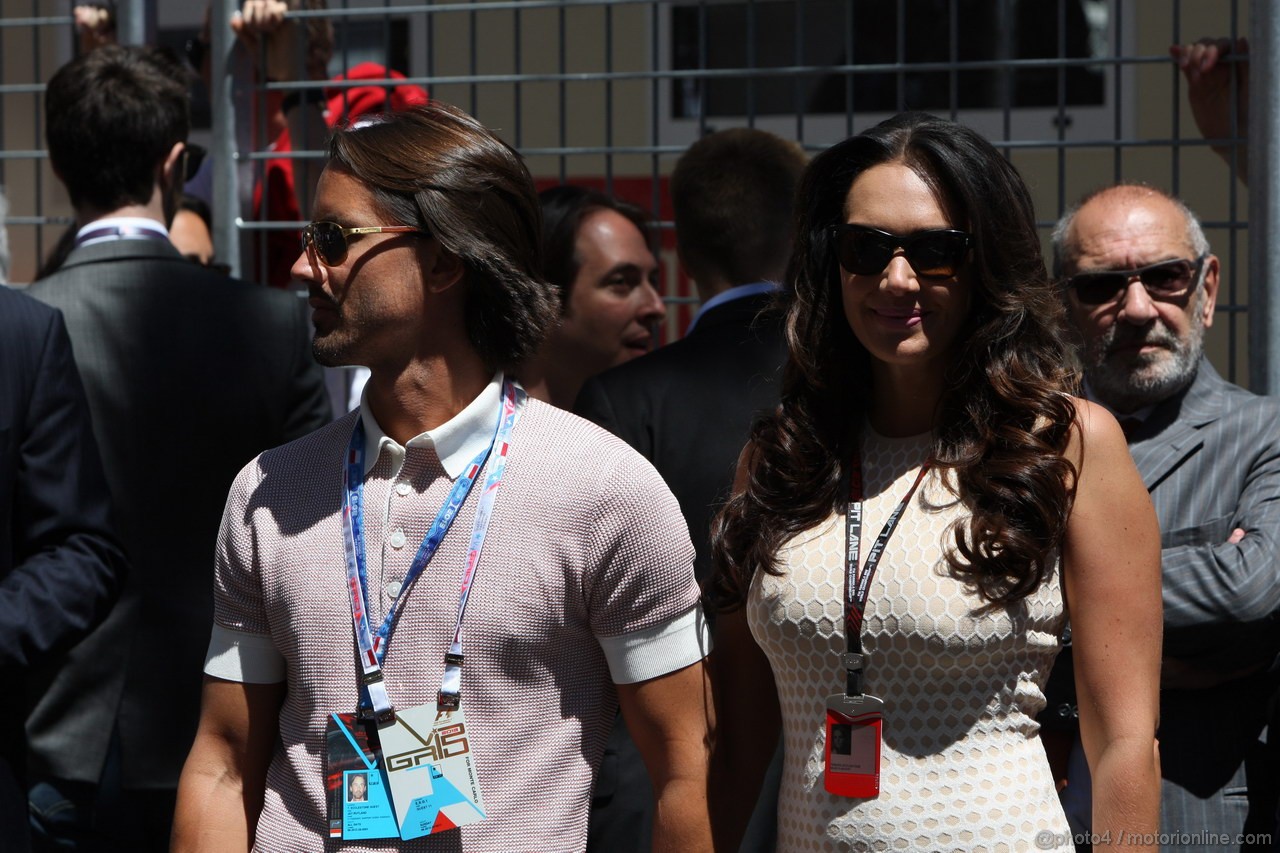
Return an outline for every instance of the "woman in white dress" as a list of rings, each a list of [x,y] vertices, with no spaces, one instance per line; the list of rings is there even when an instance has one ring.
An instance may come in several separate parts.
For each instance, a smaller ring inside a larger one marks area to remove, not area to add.
[[[1094,842],[1122,847],[1151,846],[1158,821],[1159,761],[1155,740],[1161,632],[1158,528],[1117,422],[1102,409],[1070,395],[1076,381],[1064,335],[1061,300],[1045,273],[1030,195],[1015,169],[981,136],[959,125],[919,113],[900,115],[815,157],[801,184],[795,245],[786,285],[789,355],[779,410],[757,424],[741,460],[735,493],[716,524],[714,600],[721,612],[712,662],[718,724],[710,792],[718,849],[735,851],[780,731],[785,758],[778,807],[778,850],[1072,850],[1072,841],[1034,721],[1068,611],[1072,625],[1081,732],[1094,783]]]

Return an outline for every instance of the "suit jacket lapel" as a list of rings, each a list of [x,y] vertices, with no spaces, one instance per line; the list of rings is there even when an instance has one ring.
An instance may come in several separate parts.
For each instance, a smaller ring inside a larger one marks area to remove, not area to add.
[[[1140,438],[1130,445],[1131,454],[1148,490],[1152,490],[1179,464],[1203,445],[1202,427],[1219,419],[1222,408],[1221,400],[1225,383],[1203,356],[1195,378],[1186,391],[1157,406],[1150,419],[1152,427],[1160,431],[1150,439]]]

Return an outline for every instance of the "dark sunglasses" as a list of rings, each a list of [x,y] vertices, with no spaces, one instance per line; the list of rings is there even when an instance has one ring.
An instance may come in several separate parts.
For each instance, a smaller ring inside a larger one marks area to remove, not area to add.
[[[865,226],[849,224],[833,225],[831,231],[840,265],[846,272],[856,275],[873,275],[882,272],[888,265],[897,250],[901,249],[912,269],[920,276],[942,278],[955,276],[961,267],[973,242],[972,236],[966,232],[944,229],[924,230],[908,235],[900,236]]]
[[[183,157],[183,167],[184,183],[192,181],[198,172],[207,154],[206,148],[190,142],[184,144]]]
[[[1127,288],[1134,278],[1138,279],[1153,300],[1170,300],[1180,298],[1199,285],[1201,270],[1208,255],[1202,255],[1195,259],[1174,259],[1131,270],[1112,270],[1085,272],[1068,277],[1065,281],[1065,286],[1073,289],[1080,304],[1093,306],[1105,304],[1117,299]]]
[[[345,228],[336,223],[327,221],[311,222],[302,229],[302,251],[313,251],[317,259],[327,267],[340,266],[346,259],[348,252],[348,237],[354,235],[381,233],[411,233],[428,234],[423,230],[413,226],[374,226]]]

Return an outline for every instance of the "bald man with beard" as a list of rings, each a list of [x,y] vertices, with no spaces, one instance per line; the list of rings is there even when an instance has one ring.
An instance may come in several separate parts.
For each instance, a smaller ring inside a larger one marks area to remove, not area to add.
[[[1069,317],[1079,335],[1087,397],[1111,409],[1125,430],[1132,454],[1152,497],[1161,526],[1165,638],[1159,732],[1163,776],[1161,832],[1171,834],[1164,851],[1202,849],[1210,837],[1236,840],[1238,833],[1271,833],[1276,801],[1276,769],[1265,753],[1268,702],[1275,691],[1280,634],[1280,403],[1224,381],[1204,356],[1203,339],[1214,318],[1221,269],[1194,214],[1179,200],[1151,187],[1125,184],[1096,191],[1063,216],[1053,235],[1056,269],[1062,280]],[[1064,797],[1069,815],[1088,815],[1088,776],[1077,739]]]

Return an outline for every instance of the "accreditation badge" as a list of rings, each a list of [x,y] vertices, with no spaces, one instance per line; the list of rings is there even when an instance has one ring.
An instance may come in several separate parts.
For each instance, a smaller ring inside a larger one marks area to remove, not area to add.
[[[829,793],[852,798],[871,798],[879,796],[880,759],[882,728],[883,701],[873,696],[836,694],[828,698],[826,712],[826,742],[824,750],[824,787]]]
[[[362,720],[354,713],[329,715],[326,727],[326,794],[329,837],[351,840],[398,838],[399,834],[391,804],[376,727],[372,720]]]
[[[397,710],[394,722],[382,727],[379,732],[395,814],[398,818],[399,838],[408,840],[477,822],[485,818],[474,756],[463,710],[438,711],[434,705]]]

